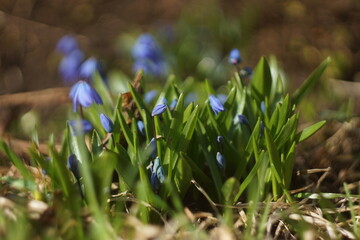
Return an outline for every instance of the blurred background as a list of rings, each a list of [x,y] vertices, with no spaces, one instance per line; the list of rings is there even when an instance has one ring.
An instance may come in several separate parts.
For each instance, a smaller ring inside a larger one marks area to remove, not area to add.
[[[96,57],[105,67],[109,78],[123,76],[133,77],[132,66],[131,48],[140,33],[151,33],[156,39],[164,52],[165,58],[169,65],[169,72],[173,72],[182,79],[192,76],[201,81],[208,77],[217,86],[224,85],[234,70],[227,62],[228,53],[233,48],[239,48],[242,54],[244,66],[254,67],[260,56],[274,56],[278,59],[271,62],[281,66],[286,74],[284,78],[289,79],[289,88],[291,92],[329,55],[332,59],[331,67],[325,73],[324,80],[315,95],[304,102],[302,108],[306,110],[303,116],[306,121],[316,118],[337,116],[339,109],[356,109],[359,86],[355,82],[360,82],[360,1],[356,0],[328,1],[296,0],[281,1],[269,0],[216,1],[212,0],[191,1],[167,0],[152,1],[140,0],[125,1],[105,0],[0,0],[0,93],[3,97],[12,94],[66,86],[57,72],[61,56],[54,51],[58,40],[66,34],[71,34],[76,37],[86,57]],[[1,114],[0,134],[18,122],[12,120],[19,120],[19,113],[24,114],[37,104],[14,103],[18,95],[11,95],[13,98],[0,99]],[[67,92],[58,91],[54,101],[41,98],[40,111],[22,120],[25,124],[38,119],[56,118],[56,111],[62,103],[67,101]],[[324,97],[319,99],[319,92]],[[35,92],[32,97],[39,93]]]

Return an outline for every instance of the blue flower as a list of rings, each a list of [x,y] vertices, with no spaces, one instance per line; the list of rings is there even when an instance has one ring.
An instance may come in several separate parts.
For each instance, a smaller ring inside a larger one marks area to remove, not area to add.
[[[153,37],[148,34],[143,34],[139,36],[139,37],[133,47],[132,52],[133,57],[135,60],[133,67],[133,71],[136,72],[142,69],[145,73],[157,76],[162,76],[166,75],[168,68],[167,64],[164,60],[163,55],[160,48]]]
[[[242,124],[249,126],[250,126],[249,122],[246,116],[242,114],[239,114],[238,117],[239,123]]]
[[[90,80],[91,79],[94,72],[99,70],[99,64],[97,60],[94,58],[92,57],[83,62],[79,68],[79,77],[82,79]]]
[[[86,120],[69,120],[68,122],[73,131],[73,134],[76,135],[83,134],[88,132],[92,130],[93,128],[90,122]]]
[[[72,154],[68,157],[67,162],[67,166],[73,174],[78,181],[80,179],[79,166],[79,161],[76,156],[75,154]]]
[[[229,56],[229,63],[235,65],[239,64],[242,60],[240,53],[241,52],[237,49],[232,49]]]
[[[153,189],[157,191],[160,187],[161,183],[163,183],[165,179],[165,176],[163,168],[161,165],[159,157],[156,157],[156,158],[153,163],[153,164],[150,168],[151,173],[150,180],[151,185]]]
[[[132,54],[135,59],[148,59],[154,62],[157,62],[162,61],[163,58],[161,50],[156,41],[150,34],[143,34],[138,37],[138,38],[135,43],[132,50]]]
[[[241,77],[246,78],[246,77],[250,77],[252,75],[253,71],[250,67],[245,67],[241,69],[239,73]]]
[[[227,99],[227,95],[223,94],[217,94],[217,98],[219,99],[222,104],[226,104],[225,103]]]
[[[59,65],[58,70],[59,74],[66,83],[71,83],[79,79],[79,67],[81,63],[84,58],[84,54],[79,50],[76,50],[63,57]]]
[[[226,165],[226,160],[224,156],[219,152],[217,152],[216,156],[216,160],[218,165],[221,169],[225,169]]]
[[[214,95],[210,95],[209,97],[210,105],[216,116],[217,114],[218,116],[218,113],[225,110],[223,105],[218,98],[217,99]]]
[[[147,92],[144,94],[144,99],[145,103],[149,103],[153,100],[154,100],[157,95],[158,91],[156,90],[152,90]]]
[[[138,121],[137,122],[137,127],[140,133],[144,136],[145,136],[145,129],[144,122],[140,120]]]
[[[260,131],[259,136],[261,139],[264,133],[264,126],[265,128],[263,121],[261,121],[260,124]]]
[[[217,136],[217,141],[219,144],[223,144],[224,142],[224,140],[222,136]]]
[[[56,46],[56,50],[60,52],[65,55],[66,55],[79,48],[79,45],[75,37],[71,35],[65,35],[59,40]]]
[[[149,143],[146,147],[146,150],[149,155],[150,158],[152,159],[156,158],[157,154],[157,147],[155,138],[152,138]]]
[[[171,111],[173,111],[176,107],[178,100],[177,99],[173,99],[171,103],[169,108],[170,108]]]
[[[260,104],[260,108],[263,114],[264,113],[265,115],[266,111],[266,106],[264,101],[263,100]]]
[[[110,118],[105,115],[106,114],[101,113],[100,116],[100,121],[102,125],[106,132],[110,133],[113,132],[114,125]]]
[[[198,95],[194,92],[190,92],[190,93],[186,95],[185,100],[184,99],[185,105],[191,104],[189,103],[194,102],[198,99]]]
[[[161,114],[166,110],[167,106],[164,104],[159,104],[155,106],[152,112],[152,116],[160,115]]]
[[[99,95],[94,88],[93,88],[85,81],[79,80],[71,89],[69,95],[73,102],[73,109],[75,113],[79,104],[84,107],[89,107],[94,103],[99,104],[103,104],[101,97]]]

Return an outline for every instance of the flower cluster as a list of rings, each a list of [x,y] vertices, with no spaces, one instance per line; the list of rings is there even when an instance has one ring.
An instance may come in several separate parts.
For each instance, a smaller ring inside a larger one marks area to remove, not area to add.
[[[168,66],[165,61],[161,50],[154,38],[149,34],[143,34],[138,37],[132,49],[132,55],[135,61],[133,65],[133,71],[136,72],[141,69],[146,73],[152,75],[159,77],[164,77],[167,73]]]

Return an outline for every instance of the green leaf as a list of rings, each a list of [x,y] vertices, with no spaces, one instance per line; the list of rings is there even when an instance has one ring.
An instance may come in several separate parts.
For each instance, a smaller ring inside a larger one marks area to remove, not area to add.
[[[24,162],[14,153],[2,139],[0,139],[0,151],[2,151],[9,159],[15,166],[20,172],[25,179],[32,181],[34,180],[33,176],[31,175],[26,166]]]
[[[296,139],[298,139],[298,142],[301,142],[307,139],[313,135],[315,133],[322,127],[323,127],[326,122],[324,119],[323,121],[321,121],[312,125],[311,126],[306,128],[299,133],[297,134]]]
[[[118,154],[115,153],[109,150],[105,150],[96,157],[91,164],[91,169],[92,175],[94,179],[94,186],[98,200],[103,207],[105,207],[108,196],[110,193],[109,191],[112,178],[115,167],[118,161]]]
[[[184,197],[191,183],[192,175],[192,169],[188,163],[182,158],[181,157],[177,163],[174,175],[174,182],[177,189],[182,198],[183,197]]]
[[[271,89],[272,83],[272,79],[269,65],[265,57],[262,57],[255,68],[251,83],[251,92],[256,95],[255,96],[259,102],[262,100],[264,100],[265,96],[269,96]]]
[[[332,60],[328,57],[318,66],[304,82],[295,92],[293,95],[292,100],[292,102],[298,105],[299,103],[304,97],[313,87],[320,78],[323,73]]]
[[[221,190],[225,201],[225,204],[231,204],[233,203],[236,196],[236,194],[239,188],[239,181],[234,177],[230,177],[232,178],[227,179],[223,185]]]

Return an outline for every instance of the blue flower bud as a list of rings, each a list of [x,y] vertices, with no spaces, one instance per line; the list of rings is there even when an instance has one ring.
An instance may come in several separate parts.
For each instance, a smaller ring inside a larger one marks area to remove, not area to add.
[[[86,120],[69,120],[68,122],[73,131],[73,134],[76,135],[81,135],[88,132],[92,130],[93,128],[90,122]]]
[[[163,76],[167,74],[168,67],[163,58],[163,55],[160,48],[153,37],[149,34],[143,34],[139,36],[139,37],[133,47],[132,54],[135,60],[133,67],[133,71],[136,72],[141,69],[146,73],[157,76]]]
[[[68,157],[67,162],[67,166],[73,174],[78,181],[80,179],[79,166],[79,161],[76,156],[75,154],[72,154]]]
[[[241,52],[237,49],[232,49],[229,56],[229,63],[235,65],[239,64],[242,60],[240,53]]]
[[[244,124],[245,125],[250,126],[249,122],[246,116],[242,114],[239,114],[238,116],[239,122],[240,124]]]
[[[75,37],[71,35],[65,35],[59,40],[56,46],[56,51],[61,52],[61,53],[66,55],[72,52],[73,51],[78,49],[79,47],[78,43]]]
[[[157,191],[160,187],[161,183],[163,183],[165,179],[165,176],[163,168],[161,165],[159,157],[156,157],[156,158],[153,163],[153,166],[150,168],[151,172],[150,181],[152,188]]]
[[[217,98],[219,99],[222,104],[226,104],[225,103],[227,99],[227,95],[223,94],[217,94]]]
[[[110,133],[113,132],[114,125],[110,118],[105,115],[106,114],[101,113],[100,116],[100,121],[102,125],[106,132]]]
[[[264,133],[264,126],[265,128],[263,121],[261,121],[260,124],[260,132],[259,136],[261,139]]]
[[[132,50],[132,54],[135,59],[148,59],[154,62],[157,62],[162,60],[162,53],[155,39],[149,34],[143,34],[138,37],[138,38],[134,45]]]
[[[153,101],[151,100],[154,100],[158,93],[159,92],[155,90],[151,90],[144,94],[144,99],[145,103],[149,103]]]
[[[225,110],[223,105],[218,98],[217,99],[214,95],[210,95],[209,97],[210,105],[216,116],[217,114],[218,116],[218,113]]]
[[[173,111],[176,107],[178,100],[177,99],[173,99],[171,103],[169,108],[170,108],[171,111]]]
[[[145,136],[145,129],[144,122],[140,120],[138,121],[137,122],[137,127],[140,133],[144,136]]]
[[[251,76],[253,72],[251,68],[249,67],[245,67],[241,69],[239,73],[241,77],[245,78],[247,77],[251,77]]]
[[[224,140],[222,136],[217,136],[217,141],[219,144],[223,144],[224,142]]]
[[[157,154],[157,147],[155,138],[152,138],[149,143],[146,147],[147,152],[149,155],[150,159],[152,159],[156,158]]]
[[[191,104],[189,103],[194,102],[198,99],[198,98],[197,94],[194,92],[190,92],[190,93],[186,95],[185,100],[184,99],[185,105]]]
[[[63,57],[59,65],[58,70],[59,74],[62,78],[65,83],[71,83],[78,80],[79,76],[78,69],[84,57],[84,54],[79,50],[75,50]]]
[[[92,79],[94,72],[99,70],[99,66],[98,61],[94,58],[92,57],[83,62],[79,68],[79,77],[82,79],[88,80]]]
[[[265,115],[266,108],[265,103],[263,100],[260,104],[260,108],[263,114],[264,113]]]
[[[103,104],[101,97],[99,95],[94,88],[93,88],[85,81],[79,80],[71,89],[69,95],[73,102],[73,109],[75,113],[79,104],[84,107],[89,107],[94,103],[99,104]]]
[[[216,156],[216,160],[218,165],[221,169],[225,169],[226,165],[226,160],[224,156],[219,152],[217,152]]]
[[[152,116],[160,115],[161,114],[166,110],[167,106],[164,104],[158,104],[160,105],[156,105],[153,110],[152,112]]]

